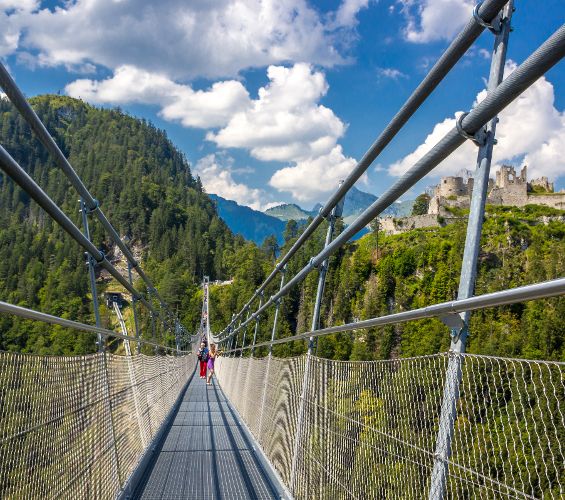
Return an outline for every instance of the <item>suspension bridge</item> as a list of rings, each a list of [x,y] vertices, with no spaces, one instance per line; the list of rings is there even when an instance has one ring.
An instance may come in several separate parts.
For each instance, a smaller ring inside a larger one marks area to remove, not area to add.
[[[361,498],[565,498],[565,363],[467,354],[470,314],[476,310],[565,295],[565,277],[477,296],[474,292],[487,189],[498,114],[565,56],[565,24],[503,80],[514,1],[488,0],[478,4],[468,22],[347,177],[244,306],[221,331],[211,332],[210,284],[204,279],[200,329],[191,333],[179,322],[81,179],[4,67],[0,65],[0,86],[81,197],[82,229],[77,226],[1,145],[0,168],[86,252],[96,325],[90,325],[0,301],[0,312],[97,335],[97,354],[61,357],[0,352],[0,498],[305,498],[338,499]],[[358,232],[469,139],[477,146],[474,182],[457,300],[321,329],[319,320],[329,258]],[[334,223],[341,213],[344,196],[484,31],[494,38],[487,97],[457,120],[457,125],[338,236],[334,236]],[[439,318],[451,329],[450,350],[418,357],[366,362],[343,362],[317,358],[312,347],[320,336],[424,319]],[[277,336],[279,308],[286,295],[315,271],[319,277],[310,330],[282,338]],[[95,277],[96,268],[106,270],[132,297],[135,331],[128,332],[119,307],[115,306],[120,332],[101,326]],[[89,219],[95,218],[124,255],[128,266],[125,278],[90,239]],[[203,338],[223,351],[216,361],[216,375],[211,386],[195,376],[196,349]],[[324,248],[291,277],[286,266],[325,220],[328,227]],[[140,305],[150,314],[152,330],[158,323],[174,342],[142,334],[137,316]],[[308,352],[300,357],[276,358],[272,346],[290,342],[308,342]],[[258,325],[271,309],[275,314],[270,341],[257,341]],[[118,355],[108,348],[109,340],[123,341],[125,355]],[[132,273],[136,272],[146,291],[135,288]]]

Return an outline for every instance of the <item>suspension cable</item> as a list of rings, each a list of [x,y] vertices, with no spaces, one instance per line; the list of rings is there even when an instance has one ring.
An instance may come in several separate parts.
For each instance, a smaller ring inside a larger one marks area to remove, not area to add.
[[[123,253],[127,260],[146,284],[147,288],[154,293],[166,315],[175,318],[169,309],[149,278],[144,272],[128,247],[122,240],[101,209],[99,201],[93,197],[58,146],[54,139],[46,128],[29,103],[3,64],[0,61],[0,85],[10,100],[41,141],[83,200],[89,212],[93,212],[97,217],[104,228]]]
[[[315,231],[340,201],[403,127],[409,119],[419,108],[471,46],[484,30],[496,17],[508,0],[487,0],[482,3],[463,29],[453,41],[434,65],[426,76],[398,111],[341,185],[334,193],[288,251],[281,259],[270,274],[228,325],[232,327],[244,312],[277,275],[285,265]],[[474,16],[479,16],[485,24],[479,24]],[[220,334],[225,334],[228,326]]]
[[[233,335],[291,290],[294,286],[303,281],[309,273],[339,249],[353,236],[388,207],[465,142],[465,139],[454,126],[435,146],[418,161],[392,186],[360,215],[338,236],[289,281],[276,295],[270,297],[267,302],[228,335]],[[565,25],[563,25],[551,36],[479,104],[467,114],[460,125],[467,134],[473,135],[486,123],[492,119],[538,79],[565,56]],[[220,339],[226,340],[227,336]]]

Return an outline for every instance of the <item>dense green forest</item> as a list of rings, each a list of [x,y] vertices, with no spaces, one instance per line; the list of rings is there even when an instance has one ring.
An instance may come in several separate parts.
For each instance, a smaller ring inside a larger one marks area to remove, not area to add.
[[[216,213],[216,208],[193,174],[185,157],[169,141],[165,133],[143,120],[135,119],[118,110],[99,109],[65,96],[42,96],[31,99],[33,106],[120,234],[128,238],[160,292],[191,332],[199,322],[202,275],[217,279],[235,278],[231,286],[212,286],[211,320],[214,330],[222,329],[269,273],[277,256],[285,252],[296,239],[302,227],[290,220],[284,235],[285,243],[280,249],[275,238],[267,238],[262,248],[233,235]],[[346,246],[331,258],[320,324],[327,326],[423,306],[456,298],[466,224],[463,220],[443,228],[415,230],[395,237],[373,232]],[[4,175],[0,174],[0,299],[84,322],[94,323],[83,251]],[[522,208],[489,207],[485,223],[476,294],[565,276],[565,212],[535,206]],[[565,360],[564,330],[565,298],[556,298],[477,312],[472,314],[470,352],[533,358]],[[319,338],[317,353],[327,358],[364,360],[409,356],[444,351],[450,343],[447,328],[437,319]],[[2,144],[79,226],[77,195],[21,117],[6,99],[0,101]],[[95,348],[92,336],[1,315],[0,320],[0,350],[64,354],[91,352]],[[283,301],[277,336],[282,337],[309,330],[318,275],[315,271]],[[326,230],[324,224],[288,264],[287,277],[294,276],[322,246]],[[91,218],[92,240],[113,259],[115,249],[100,226]],[[259,322],[259,339],[270,338],[274,313],[273,309]],[[304,342],[276,346],[275,353],[282,356],[304,352]],[[99,292],[117,288],[108,276],[98,274]],[[116,328],[114,315],[102,306],[104,325]],[[265,295],[275,294],[280,280],[274,280]],[[147,315],[142,317],[145,335],[149,336]],[[131,326],[131,306],[124,309]]]
[[[197,322],[200,304],[191,302],[204,274],[219,278],[230,275],[229,256],[245,243],[242,238],[235,238],[217,214],[213,204],[191,172],[187,160],[170,142],[165,133],[145,121],[130,117],[119,110],[96,109],[78,100],[59,96],[41,96],[30,100],[34,108],[87,187],[100,202],[105,213],[121,235],[128,238],[141,257],[145,268],[163,297],[188,326]],[[4,174],[0,171],[0,296],[3,301],[94,324],[83,250],[64,232]],[[81,228],[77,194],[25,122],[6,99],[0,99],[1,142],[4,147],[77,225]],[[38,353],[67,354],[90,352],[95,348],[92,336],[0,314],[0,349]],[[90,221],[92,240],[113,260],[115,249],[102,227],[91,216]],[[106,275],[98,274],[99,291],[119,289]],[[115,317],[102,305],[104,326],[115,326]],[[143,291],[142,282],[135,284]]]
[[[466,229],[464,216],[460,221],[442,228],[418,229],[399,235],[386,235],[374,232],[348,245],[331,258],[321,317],[321,326],[330,326],[420,307],[456,298]],[[541,206],[521,207],[488,207],[481,244],[480,265],[475,294],[482,294],[565,276],[565,212]],[[565,360],[565,298],[561,297],[478,311],[472,314],[468,352],[540,359]],[[439,320],[432,319],[319,338],[317,349],[319,356],[343,360],[365,360],[413,356],[444,351],[449,348],[449,331]],[[240,265],[237,269],[233,286],[217,288],[212,290],[213,326],[219,328],[225,325],[232,311],[240,308],[272,268],[269,248],[261,250],[249,245],[239,250]],[[317,282],[317,273],[313,272],[282,304],[278,336],[309,331]],[[288,278],[296,274],[323,245],[326,228],[321,226],[312,240],[288,265]],[[275,353],[282,355],[305,352],[304,342],[293,345],[275,347]],[[259,339],[270,338],[274,313],[260,322]],[[296,235],[288,234],[282,253],[292,244]],[[276,279],[267,292],[268,297],[276,292],[279,283]]]

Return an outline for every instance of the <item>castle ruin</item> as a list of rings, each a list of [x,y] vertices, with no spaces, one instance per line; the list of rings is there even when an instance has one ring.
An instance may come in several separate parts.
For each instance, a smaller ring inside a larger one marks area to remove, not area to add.
[[[393,217],[385,217],[379,219],[380,228],[387,234],[399,234],[414,229],[423,228],[440,227],[460,221],[462,217],[454,215],[449,209],[453,207],[464,208],[469,208],[474,184],[469,172],[466,177],[460,176],[443,177],[438,185],[432,190],[427,214],[397,218]],[[546,176],[527,181],[527,166],[522,167],[518,175],[515,168],[504,164],[495,174],[495,179],[489,179],[487,188],[488,192],[487,203],[493,205],[502,205],[522,207],[529,204],[537,204],[565,210],[565,189],[554,193],[554,184],[550,182]]]
[[[551,184],[546,176],[527,182],[527,166],[523,166],[518,175],[514,166],[504,165],[496,172],[495,179],[489,179],[487,204],[496,205],[505,205],[522,207],[528,204],[535,204],[544,205],[560,209],[565,209],[565,190],[555,194],[553,182]],[[428,214],[444,215],[448,212],[447,207],[469,208],[473,186],[473,178],[453,177],[443,177],[435,189],[430,201]]]

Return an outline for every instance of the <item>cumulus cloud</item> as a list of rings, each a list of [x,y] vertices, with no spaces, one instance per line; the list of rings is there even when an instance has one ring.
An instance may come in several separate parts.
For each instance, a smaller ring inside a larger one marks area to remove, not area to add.
[[[398,80],[401,78],[408,78],[408,75],[404,74],[403,72],[395,68],[378,68],[377,71],[379,76],[386,78],[388,78],[394,80]]]
[[[497,164],[508,163],[527,164],[530,177],[544,175],[554,179],[565,174],[565,113],[555,108],[554,86],[543,76],[504,110],[499,116],[500,121],[497,127],[496,137],[498,142],[493,151],[493,162]],[[397,176],[402,175],[427,152],[450,130],[455,126],[455,118],[448,118],[434,126],[432,133],[427,136],[423,144],[415,150],[389,167],[389,174]],[[478,149],[468,140],[434,170],[434,175],[453,175],[463,168],[474,170]],[[476,102],[482,101],[487,94],[485,89],[478,94]],[[506,73],[515,69],[516,65],[510,61],[506,67]]]
[[[251,188],[245,184],[237,182],[233,177],[233,158],[223,155],[211,154],[199,159],[195,166],[194,171],[200,178],[205,189],[208,193],[215,194],[224,198],[235,201],[240,204],[248,206],[256,210],[261,210],[263,207],[263,201],[267,196],[263,190]]]
[[[184,126],[209,129],[206,138],[221,148],[234,148],[245,149],[258,160],[286,162],[287,166],[277,171],[271,180],[271,186],[282,191],[293,193],[298,200],[319,201],[321,195],[335,189],[338,180],[345,176],[356,161],[345,156],[337,142],[346,130],[345,124],[328,108],[318,103],[328,90],[328,85],[324,74],[305,63],[298,63],[291,67],[271,66],[267,69],[268,84],[258,90],[257,99],[252,99],[240,81],[232,80],[215,82],[209,89],[195,91],[189,85],[179,84],[164,75],[152,73],[132,66],[120,66],[112,76],[104,80],[79,79],[66,86],[68,95],[81,98],[92,103],[106,104],[144,103],[160,106],[159,114],[166,120],[181,122]],[[232,164],[218,163],[218,156],[211,155],[206,157],[197,164],[199,174],[209,192],[218,194],[254,208],[260,206],[266,193],[251,189],[233,180],[233,174],[243,172]],[[319,173],[322,178],[315,186],[304,188],[304,179],[317,178]]]
[[[0,0],[0,57],[4,57],[12,53],[18,48],[21,36],[22,24],[22,17],[36,10],[39,6],[39,0]]]
[[[216,132],[209,132],[206,138],[223,148],[243,148],[249,150],[252,156],[260,160],[295,161],[326,154],[334,148],[338,138],[342,136],[345,130],[345,124],[328,108],[317,103],[329,88],[322,72],[313,71],[311,65],[299,63],[290,68],[279,66],[269,66],[267,73],[270,82],[259,90],[258,99],[252,101],[252,105],[245,110],[235,114],[224,128]]]
[[[291,193],[293,197],[300,201],[319,201],[327,194],[337,189],[338,183],[348,175],[356,164],[356,160],[345,156],[341,146],[337,144],[328,154],[316,157],[308,158],[297,162],[293,165],[281,169],[275,172],[269,182],[270,185],[278,190]]]
[[[304,60],[327,67],[342,63],[347,59],[341,52],[355,27],[357,12],[368,4],[368,0],[345,0],[333,14],[324,17],[305,0],[222,0],[210,1],[160,0],[77,0],[65,2],[52,9],[40,8],[37,0],[5,0],[0,3],[0,27],[4,28],[0,37],[0,53],[9,54],[17,49],[29,52],[43,65],[68,65],[81,67],[86,62],[112,69],[125,65],[137,67],[153,73],[164,74],[176,80],[199,77],[216,78],[236,75],[243,69]],[[6,13],[17,10],[10,18],[10,31],[5,21]]]
[[[406,21],[406,25],[403,30],[403,34],[406,40],[416,43],[425,43],[438,40],[451,40],[469,20],[475,3],[475,0],[398,0]]]
[[[250,100],[247,91],[241,83],[236,80],[216,82],[209,89],[194,91],[190,86],[176,83],[164,75],[151,73],[132,66],[120,66],[113,76],[105,80],[99,81],[88,79],[80,79],[66,85],[66,92],[73,97],[79,97],[91,103],[121,104],[136,103],[154,104],[161,106],[160,115],[167,120],[181,122],[184,126],[191,127],[207,128],[225,125],[233,115],[249,106]]]
[[[352,27],[358,25],[357,15],[360,10],[367,8],[369,4],[369,0],[344,0],[339,7],[335,14],[335,25],[342,27]]]

